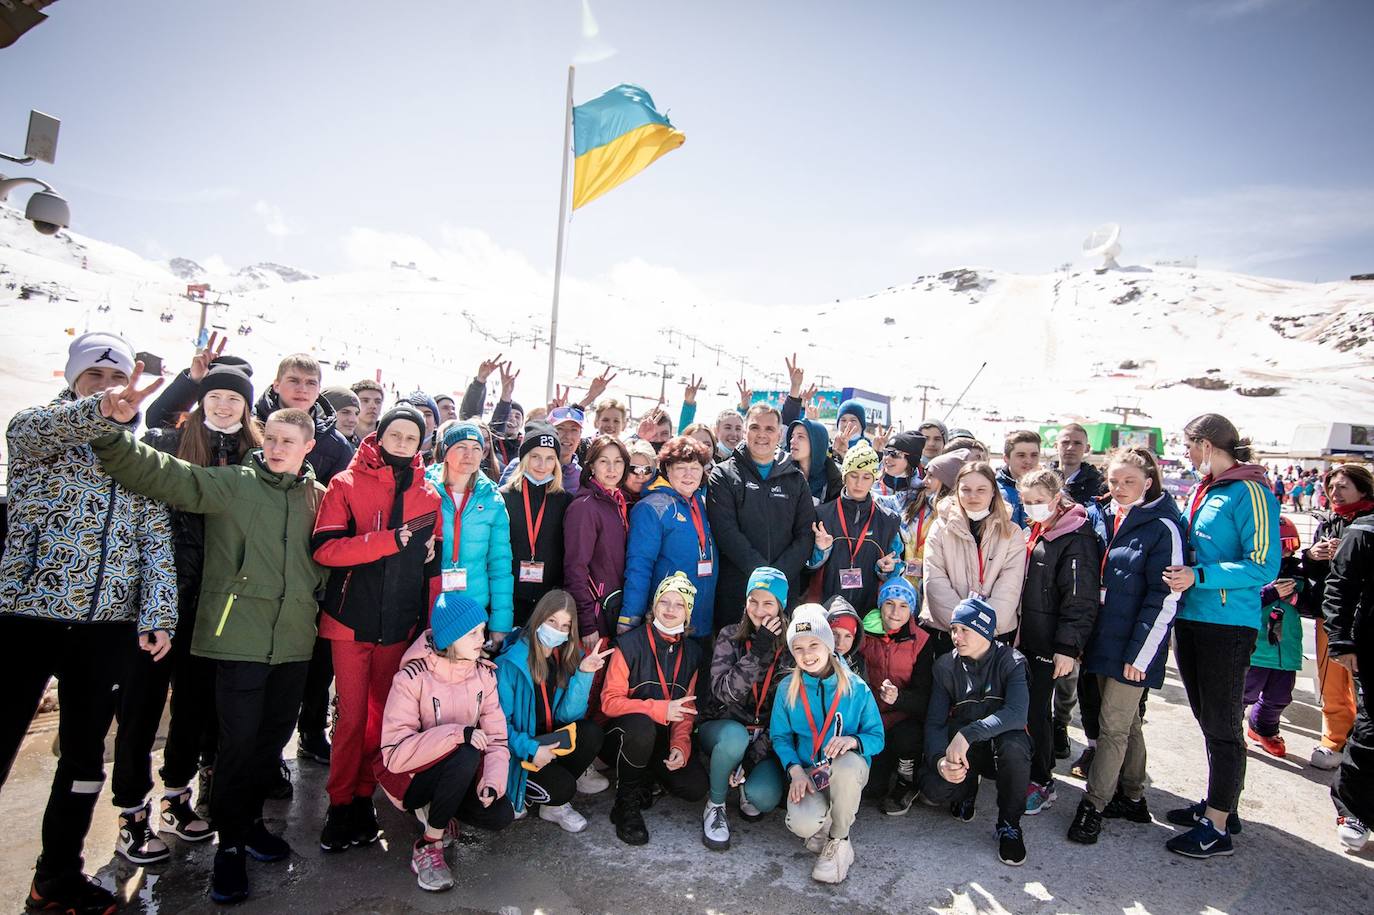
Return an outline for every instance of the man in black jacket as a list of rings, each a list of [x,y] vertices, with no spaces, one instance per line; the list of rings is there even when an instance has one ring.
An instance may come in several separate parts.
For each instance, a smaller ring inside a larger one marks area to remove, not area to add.
[[[1367,703],[1374,686],[1374,516],[1367,516],[1357,520],[1348,527],[1330,564],[1325,583],[1323,611],[1331,661],[1348,669],[1355,677],[1360,687],[1357,691],[1357,716],[1331,791],[1337,814],[1337,836],[1345,848],[1353,852],[1361,852],[1370,839],[1368,824],[1374,823],[1374,726]]]
[[[1105,484],[1101,472],[1085,460],[1086,455],[1091,452],[1086,431],[1079,423],[1070,423],[1061,427],[1056,442],[1057,461],[1051,463],[1051,467],[1063,476],[1065,489],[1076,502],[1085,506],[1105,493]]]
[[[788,578],[789,607],[800,601],[802,569],[814,546],[815,510],[805,476],[786,454],[780,452],[781,418],[775,407],[757,403],[747,414],[745,441],[728,457],[711,468],[708,487],[708,506],[711,528],[720,556],[720,579],[716,588],[714,630],[738,620],[744,603],[746,581],[753,570],[767,565],[782,571]]]

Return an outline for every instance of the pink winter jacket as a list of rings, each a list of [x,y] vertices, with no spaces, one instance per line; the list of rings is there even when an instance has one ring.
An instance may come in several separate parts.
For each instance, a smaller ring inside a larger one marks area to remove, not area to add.
[[[980,592],[997,613],[997,635],[1011,632],[1018,627],[1020,598],[1025,575],[1026,552],[1024,535],[1018,527],[1009,521],[995,522],[991,516],[983,524],[981,544],[975,544],[967,517],[952,498],[940,502],[939,517],[926,542],[923,573],[923,597],[921,621],[948,632],[955,607],[973,591]],[[980,585],[979,545],[982,552],[982,581]]]
[[[377,768],[378,780],[399,808],[413,776],[446,758],[465,741],[466,728],[478,728],[488,736],[477,790],[492,786],[500,797],[505,794],[510,763],[506,718],[499,704],[495,666],[484,659],[472,664],[449,660],[433,648],[428,629],[409,647],[393,680],[385,708],[381,738],[381,760]]]

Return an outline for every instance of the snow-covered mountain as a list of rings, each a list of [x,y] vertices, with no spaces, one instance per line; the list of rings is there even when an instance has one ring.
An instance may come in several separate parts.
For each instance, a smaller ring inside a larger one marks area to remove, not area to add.
[[[914,279],[862,298],[821,304],[751,306],[694,301],[630,301],[590,281],[566,281],[560,320],[558,383],[581,386],[607,362],[620,371],[612,390],[638,412],[658,396],[663,363],[668,361],[668,400],[675,405],[689,371],[708,378],[700,413],[705,420],[734,401],[733,381],[742,374],[755,389],[784,387],[784,357],[796,352],[810,379],[829,387],[853,386],[893,396],[895,418],[909,427],[921,418],[919,383],[934,385],[928,412],[942,417],[983,363],[987,365],[949,419],[996,443],[1006,427],[1052,421],[1108,418],[1117,403],[1139,407],[1168,432],[1204,410],[1222,412],[1259,441],[1286,443],[1301,421],[1374,421],[1374,284],[1289,282],[1202,269],[1127,267],[1098,276],[1091,269],[1029,276],[968,267]],[[261,385],[285,352],[310,351],[326,365],[326,385],[376,375],[400,391],[461,392],[481,358],[501,351],[522,370],[515,397],[529,404],[544,392],[550,277],[509,256],[454,268],[401,262],[363,272],[320,276],[269,262],[217,274],[186,258],[154,263],[126,249],[70,233],[41,237],[11,208],[0,206],[0,375],[0,422],[21,406],[46,400],[58,388],[70,330],[111,329],[177,368],[189,360],[201,305],[184,296],[189,283],[209,283],[209,322],[230,337],[230,348],[254,362]]]

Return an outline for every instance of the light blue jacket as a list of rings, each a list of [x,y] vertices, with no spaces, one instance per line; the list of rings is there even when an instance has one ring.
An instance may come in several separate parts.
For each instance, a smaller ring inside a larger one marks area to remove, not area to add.
[[[513,558],[510,543],[509,519],[505,503],[495,484],[481,472],[476,473],[474,488],[463,512],[460,551],[457,561],[452,556],[454,517],[457,507],[448,489],[443,483],[443,463],[431,466],[425,474],[441,496],[441,524],[437,533],[436,552],[440,555],[442,569],[464,568],[468,571],[465,595],[489,611],[489,631],[500,633],[509,632],[513,626]]]
[[[800,677],[817,727],[822,727],[827,713],[835,698],[837,675],[833,673],[823,681],[797,670],[777,686],[770,723],[770,736],[773,747],[786,772],[793,764],[809,768],[815,764],[817,758],[813,751],[814,739],[801,698],[790,708],[787,700],[791,685],[791,677]],[[861,743],[860,752],[868,764],[884,748],[885,733],[876,701],[863,678],[851,672],[849,676],[849,690],[839,703],[836,715],[841,721],[839,729],[832,723],[822,742],[822,756],[825,743],[837,735],[857,737]]]
[[[1252,464],[1237,464],[1208,484],[1200,484],[1188,498],[1189,542],[1194,554],[1191,564],[1196,578],[1178,614],[1178,619],[1258,628],[1261,618],[1261,588],[1276,578],[1282,561],[1279,530],[1280,508],[1262,467]]]

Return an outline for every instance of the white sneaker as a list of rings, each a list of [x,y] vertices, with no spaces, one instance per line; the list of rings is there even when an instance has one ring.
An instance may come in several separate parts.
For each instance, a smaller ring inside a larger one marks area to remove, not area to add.
[[[825,845],[813,869],[812,876],[814,880],[824,883],[837,884],[844,880],[854,859],[852,845],[848,839],[831,838]]]
[[[1370,832],[1361,821],[1353,817],[1337,817],[1337,836],[1341,843],[1350,852],[1360,852],[1370,840]]]
[[[594,768],[589,766],[585,772],[577,779],[576,786],[577,792],[590,795],[599,793],[607,789],[610,784],[609,780]]]
[[[527,816],[528,812],[528,805],[526,808],[516,811],[514,816],[514,820],[522,820]]]
[[[728,849],[730,842],[730,833],[724,804],[714,804],[708,800],[704,808],[702,828],[702,841],[707,848],[715,850],[723,850]]]
[[[741,786],[739,794],[739,809],[743,817],[747,820],[757,820],[762,818],[763,814],[747,797],[743,786]]]
[[[829,840],[829,831],[832,824],[831,816],[827,815],[817,832],[808,839],[804,843],[807,850],[815,854],[820,854],[826,846]]]
[[[541,819],[556,823],[564,830],[570,833],[579,833],[587,827],[587,820],[569,804],[554,806],[545,804],[540,806],[539,815]]]
[[[1318,746],[1312,753],[1310,759],[1310,765],[1315,768],[1323,770],[1333,770],[1339,767],[1343,755],[1324,746]]]

